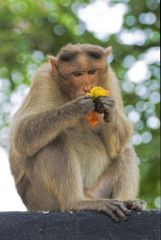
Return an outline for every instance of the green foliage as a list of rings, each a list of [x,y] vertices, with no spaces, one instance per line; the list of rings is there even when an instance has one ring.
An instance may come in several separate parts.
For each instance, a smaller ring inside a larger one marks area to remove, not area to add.
[[[0,106],[1,110],[0,123],[0,134],[4,133],[8,126],[10,112],[13,102],[13,94],[20,92],[22,87],[29,86],[31,78],[39,65],[46,60],[46,56],[50,54],[56,54],[61,47],[68,43],[86,43],[97,44],[105,47],[112,44],[114,57],[112,64],[120,80],[120,85],[123,90],[124,102],[126,107],[125,110],[128,115],[133,111],[139,113],[140,119],[134,123],[135,131],[134,135],[136,148],[139,158],[141,173],[141,181],[140,198],[145,199],[148,203],[149,207],[155,207],[154,202],[159,195],[160,188],[159,181],[159,173],[160,140],[158,128],[147,123],[154,117],[154,122],[159,116],[159,101],[156,100],[159,92],[159,63],[155,61],[147,63],[149,71],[146,81],[142,81],[137,83],[129,81],[126,74],[135,62],[142,60],[145,53],[159,46],[159,0],[124,0],[120,3],[126,3],[128,10],[124,16],[124,20],[122,28],[120,32],[112,35],[108,35],[106,39],[101,40],[96,38],[93,33],[89,32],[86,27],[85,23],[80,20],[78,16],[78,7],[90,4],[90,1],[86,0],[73,1],[69,0],[41,0],[37,1],[29,0],[0,0],[0,99]],[[145,37],[144,41],[126,45],[121,39],[121,34],[126,32],[133,34],[134,38],[138,31],[140,34],[144,33]],[[109,4],[113,7],[121,2],[116,0],[111,0]],[[149,12],[152,20],[148,19]],[[1,140],[1,145],[3,145],[3,136]],[[141,94],[141,91],[146,92]]]

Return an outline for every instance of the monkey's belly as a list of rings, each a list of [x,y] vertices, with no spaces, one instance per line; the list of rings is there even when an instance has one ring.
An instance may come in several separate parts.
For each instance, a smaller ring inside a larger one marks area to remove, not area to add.
[[[84,189],[90,189],[94,187],[97,183],[98,179],[109,164],[109,160],[103,143],[100,138],[96,134],[92,133],[88,134],[75,134],[74,138],[73,136],[72,132],[69,138],[70,138],[70,147],[74,153],[74,159],[78,161]]]

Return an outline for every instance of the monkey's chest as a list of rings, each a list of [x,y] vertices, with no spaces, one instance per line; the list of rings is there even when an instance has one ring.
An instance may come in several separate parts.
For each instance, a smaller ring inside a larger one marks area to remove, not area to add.
[[[75,131],[72,135],[72,131],[68,134],[69,139],[71,152],[75,161],[77,161],[79,169],[80,169],[80,175],[82,179],[83,185],[85,189],[91,188],[91,187],[95,186],[99,178],[105,169],[108,165],[109,161],[104,145],[99,136],[94,133],[91,132],[86,134],[87,133],[82,133],[78,131]]]

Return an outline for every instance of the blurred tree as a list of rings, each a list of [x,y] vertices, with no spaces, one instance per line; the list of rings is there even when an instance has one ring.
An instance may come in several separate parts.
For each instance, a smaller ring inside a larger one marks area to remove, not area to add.
[[[118,75],[123,92],[125,104],[125,110],[129,118],[134,123],[135,131],[132,141],[136,148],[139,157],[138,161],[141,171],[141,184],[140,197],[147,201],[149,207],[159,207],[159,193],[160,189],[159,176],[160,175],[159,168],[160,144],[159,129],[159,60],[155,57],[159,49],[159,6],[160,0],[123,0],[120,2],[126,6],[126,11],[122,28],[117,34],[109,34],[104,38],[99,38],[87,29],[86,23],[80,20],[79,13],[80,6],[84,8],[97,1],[79,0],[75,1],[67,0],[41,0],[37,1],[29,0],[8,0],[4,1],[0,0],[0,107],[1,111],[0,120],[0,145],[5,146],[7,141],[6,136],[9,124],[9,116],[17,102],[21,102],[22,96],[26,94],[27,88],[30,84],[31,78],[39,65],[46,60],[46,54],[56,54],[61,47],[69,42],[74,43],[86,43],[97,44],[105,47],[108,45],[113,45],[114,59],[111,58],[112,65]],[[98,0],[106,3],[111,7],[116,6],[121,3],[117,0]],[[135,77],[137,71],[138,77],[134,80],[133,74]]]

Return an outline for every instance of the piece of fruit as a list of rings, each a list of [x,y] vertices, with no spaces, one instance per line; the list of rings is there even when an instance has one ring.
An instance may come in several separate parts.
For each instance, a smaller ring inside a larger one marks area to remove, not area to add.
[[[95,112],[91,112],[87,114],[87,120],[88,124],[92,127],[94,127],[98,124],[99,120],[99,116],[98,113]]]
[[[94,99],[101,96],[108,96],[109,95],[109,91],[101,87],[95,86],[97,87],[92,88],[88,94],[87,92],[87,95],[92,97]]]
[[[109,91],[101,87],[97,86],[93,88],[92,88],[88,94],[87,92],[87,95],[92,97],[94,101],[97,97],[103,96],[107,96],[109,95]],[[98,124],[99,120],[99,114],[95,112],[91,112],[87,114],[87,120],[88,124],[92,127],[94,127]]]

